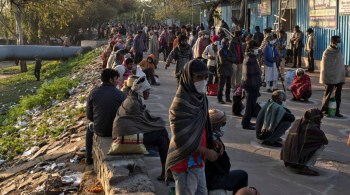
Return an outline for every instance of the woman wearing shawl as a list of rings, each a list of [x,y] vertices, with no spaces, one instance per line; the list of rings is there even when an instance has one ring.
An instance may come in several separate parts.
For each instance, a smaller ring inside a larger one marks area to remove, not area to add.
[[[172,171],[175,181],[176,194],[184,195],[207,194],[206,181],[204,171],[204,160],[206,159],[214,162],[223,151],[223,146],[218,142],[213,140],[212,129],[208,115],[208,101],[206,95],[207,80],[209,72],[207,67],[201,60],[191,60],[185,65],[184,70],[180,77],[179,86],[169,111],[169,118],[172,135],[166,162],[166,168]],[[209,147],[215,147],[219,153]]]
[[[164,181],[165,175],[165,163],[168,149],[169,145],[169,141],[168,134],[165,128],[165,122],[161,117],[157,117],[151,116],[143,101],[148,99],[150,91],[150,85],[145,77],[140,77],[134,81],[130,91],[127,97],[119,108],[116,115],[115,119],[114,119],[112,135],[113,139],[116,139],[121,136],[131,135],[139,133],[143,133],[143,142],[146,147],[154,146],[158,147],[158,150],[161,162],[162,168],[162,174],[156,179]]]
[[[301,119],[296,121],[290,130],[281,152],[281,160],[283,160],[286,166],[290,166],[298,169],[298,174],[317,176],[320,174],[316,171],[312,170],[308,167],[315,165],[317,158],[328,143],[328,141],[324,133],[320,128],[321,122],[323,115],[321,111],[317,109],[311,109],[306,111],[304,115]]]
[[[256,124],[256,135],[257,139],[261,140],[261,144],[276,147],[282,147],[282,144],[277,141],[281,141],[280,137],[284,134],[287,129],[291,126],[292,122],[294,122],[295,118],[293,114],[291,114],[290,110],[284,107],[286,99],[286,96],[284,92],[279,90],[272,93],[272,97],[264,106],[260,111],[257,117]]]
[[[300,68],[299,67],[296,71],[296,75],[290,88],[291,91],[293,95],[293,100],[298,101],[300,101],[302,98],[306,103],[312,94],[311,87],[311,82],[310,77],[306,74],[305,73],[304,69]]]

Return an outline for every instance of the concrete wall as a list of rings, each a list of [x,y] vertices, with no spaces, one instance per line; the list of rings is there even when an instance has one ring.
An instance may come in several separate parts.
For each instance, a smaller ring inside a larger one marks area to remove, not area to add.
[[[81,43],[81,47],[90,47],[94,49],[103,45],[107,44],[109,42],[106,40],[82,40]]]

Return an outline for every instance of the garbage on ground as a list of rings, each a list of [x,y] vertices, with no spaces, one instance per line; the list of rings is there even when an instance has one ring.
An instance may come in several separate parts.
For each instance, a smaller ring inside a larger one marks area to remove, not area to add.
[[[70,159],[70,162],[73,163],[79,163],[79,160],[77,155],[72,159]]]
[[[95,186],[91,187],[89,190],[88,188],[88,192],[95,193],[99,193],[103,192],[103,187],[101,186]]]
[[[65,182],[69,184],[74,187],[75,187],[79,186],[82,180],[83,174],[80,172],[72,172],[74,173],[70,173],[61,178],[63,184]]]
[[[26,151],[22,154],[22,157],[26,157],[32,154],[33,154],[39,150],[40,148],[36,146],[33,147]]]

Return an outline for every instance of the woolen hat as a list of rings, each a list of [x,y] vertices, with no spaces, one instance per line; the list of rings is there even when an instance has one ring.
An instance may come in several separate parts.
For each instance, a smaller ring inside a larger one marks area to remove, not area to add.
[[[218,109],[209,109],[209,117],[212,125],[225,123],[226,121],[226,116],[224,112]]]
[[[205,75],[212,74],[209,70],[206,64],[200,60],[196,59],[192,60],[188,63],[191,63],[190,69],[190,73],[192,74],[201,75]]]

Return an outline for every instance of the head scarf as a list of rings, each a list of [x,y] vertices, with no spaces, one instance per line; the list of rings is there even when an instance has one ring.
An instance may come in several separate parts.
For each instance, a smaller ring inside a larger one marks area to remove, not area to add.
[[[151,88],[151,87],[145,76],[143,76],[139,78],[134,81],[132,86],[131,89],[133,91],[139,95],[139,97],[143,97],[143,92]]]
[[[205,94],[197,92],[192,77],[191,66],[206,66],[204,63],[198,60],[190,60],[184,67],[183,73],[181,75],[178,89],[169,110],[169,118],[172,135],[169,147],[166,164],[166,170],[174,166],[180,162],[186,159],[196,151],[200,146],[203,130],[207,129],[207,137],[212,136],[212,128],[210,122],[208,119],[208,101]],[[208,145],[212,144],[207,142]]]

